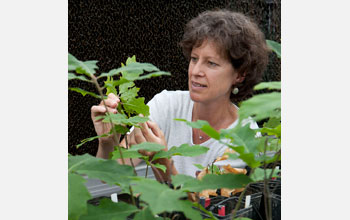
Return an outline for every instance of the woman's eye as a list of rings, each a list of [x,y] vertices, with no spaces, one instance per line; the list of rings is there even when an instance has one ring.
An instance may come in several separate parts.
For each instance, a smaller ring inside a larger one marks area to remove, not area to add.
[[[194,62],[196,62],[198,59],[199,58],[191,57],[191,61]]]
[[[214,67],[217,66],[219,65],[213,62],[209,61],[208,60],[209,65]]]

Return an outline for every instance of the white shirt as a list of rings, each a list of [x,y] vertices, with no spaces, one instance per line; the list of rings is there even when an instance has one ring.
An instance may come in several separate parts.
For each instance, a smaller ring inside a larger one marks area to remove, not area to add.
[[[193,102],[190,97],[189,91],[171,91],[163,90],[162,92],[154,96],[148,103],[150,110],[150,120],[156,122],[164,134],[169,149],[174,146],[179,146],[182,144],[194,145],[192,138],[192,128],[183,122],[173,120],[176,118],[185,119],[188,121],[192,121]],[[218,156],[222,156],[227,146],[220,143],[216,140],[212,138],[199,145],[208,147],[209,149],[206,153],[195,157],[173,156],[174,165],[178,172],[181,174],[189,175],[195,177],[195,172],[199,169],[192,164],[200,164],[205,167],[213,162]],[[238,123],[238,119],[230,125],[227,129],[235,127]],[[258,128],[256,123],[251,123],[250,128]],[[234,105],[237,109],[239,108]]]

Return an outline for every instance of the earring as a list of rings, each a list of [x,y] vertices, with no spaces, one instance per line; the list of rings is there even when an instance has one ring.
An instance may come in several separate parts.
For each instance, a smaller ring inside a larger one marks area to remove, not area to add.
[[[232,91],[232,92],[235,96],[239,91],[239,90],[236,86]]]

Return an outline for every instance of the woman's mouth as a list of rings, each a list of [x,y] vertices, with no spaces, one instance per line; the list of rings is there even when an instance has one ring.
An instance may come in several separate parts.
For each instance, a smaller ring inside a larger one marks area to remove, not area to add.
[[[195,82],[192,81],[192,86],[197,88],[200,87],[206,87],[208,86]]]

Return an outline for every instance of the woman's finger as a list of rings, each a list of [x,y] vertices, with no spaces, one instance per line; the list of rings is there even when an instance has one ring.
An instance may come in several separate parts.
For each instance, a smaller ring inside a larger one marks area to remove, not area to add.
[[[146,122],[148,127],[149,128],[150,128],[154,135],[158,137],[162,136],[163,134],[158,125],[156,125],[158,124],[154,122],[149,120],[149,121]]]
[[[138,144],[145,142],[146,142],[146,139],[143,134],[140,128],[135,127],[134,132],[133,130],[134,134],[135,142]]]

